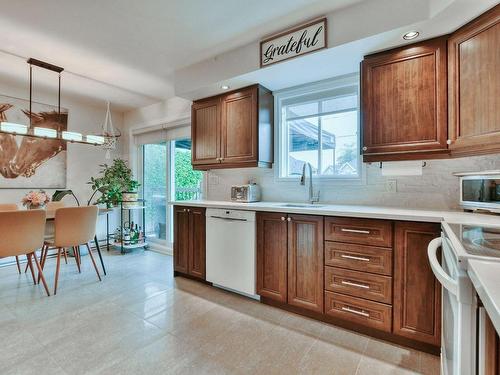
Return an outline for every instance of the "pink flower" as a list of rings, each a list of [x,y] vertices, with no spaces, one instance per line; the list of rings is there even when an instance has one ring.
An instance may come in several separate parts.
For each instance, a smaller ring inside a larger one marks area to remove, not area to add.
[[[51,200],[50,199],[47,194],[43,190],[39,190],[38,192],[31,191],[25,195],[22,199],[22,202],[24,206],[32,206],[37,207],[42,206],[49,202]]]

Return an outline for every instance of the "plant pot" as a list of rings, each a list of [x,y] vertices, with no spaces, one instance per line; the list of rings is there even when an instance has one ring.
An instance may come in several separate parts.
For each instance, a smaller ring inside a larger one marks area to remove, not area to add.
[[[138,199],[138,192],[122,192],[122,201],[125,202],[136,202]]]
[[[27,205],[27,209],[29,210],[44,209],[45,209],[45,205]]]

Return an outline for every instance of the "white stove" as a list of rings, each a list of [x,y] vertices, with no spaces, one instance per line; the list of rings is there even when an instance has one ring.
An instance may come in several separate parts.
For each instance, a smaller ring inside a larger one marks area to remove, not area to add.
[[[500,227],[492,227],[447,223],[442,223],[442,236],[433,240],[429,245],[428,254],[431,267],[437,279],[442,285],[442,338],[441,359],[442,375],[482,374],[480,360],[476,366],[476,350],[481,347],[481,341],[477,342],[476,338],[478,329],[477,324],[479,314],[479,329],[481,333],[481,311],[478,311],[478,303],[475,291],[467,272],[467,260],[472,259],[480,259],[500,262]],[[442,248],[442,261],[438,260],[438,248]]]

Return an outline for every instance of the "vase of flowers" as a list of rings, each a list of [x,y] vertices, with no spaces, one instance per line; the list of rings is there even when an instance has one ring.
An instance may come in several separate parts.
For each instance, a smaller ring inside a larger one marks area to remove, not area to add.
[[[23,206],[27,207],[27,209],[43,209],[45,206],[50,200],[49,196],[47,195],[45,191],[41,190],[37,191],[31,191],[25,195],[22,199],[22,202]]]

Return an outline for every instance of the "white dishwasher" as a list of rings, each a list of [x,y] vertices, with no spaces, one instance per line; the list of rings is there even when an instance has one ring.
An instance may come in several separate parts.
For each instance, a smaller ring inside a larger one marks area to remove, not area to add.
[[[259,298],[256,294],[256,229],[255,212],[238,210],[207,208],[206,213],[206,280],[218,286],[240,293],[253,298]]]

